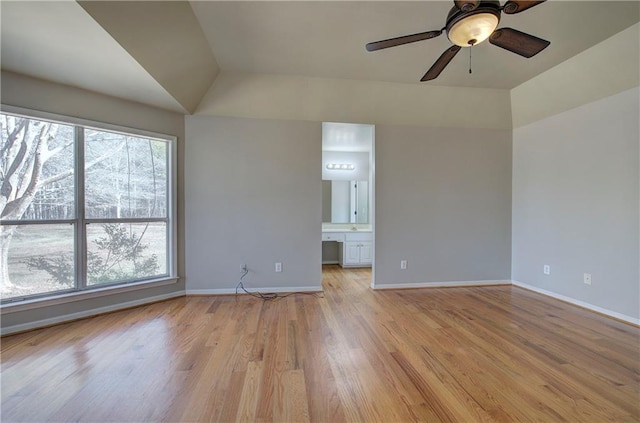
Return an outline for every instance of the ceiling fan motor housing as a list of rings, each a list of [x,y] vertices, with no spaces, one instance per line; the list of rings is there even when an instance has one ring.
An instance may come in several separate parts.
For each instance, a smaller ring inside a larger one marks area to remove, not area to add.
[[[479,43],[487,39],[495,29],[499,23],[501,12],[499,0],[487,0],[481,2],[472,10],[465,10],[465,7],[460,8],[456,6],[452,7],[447,17],[446,28],[448,38],[453,43],[461,47],[469,47]]]

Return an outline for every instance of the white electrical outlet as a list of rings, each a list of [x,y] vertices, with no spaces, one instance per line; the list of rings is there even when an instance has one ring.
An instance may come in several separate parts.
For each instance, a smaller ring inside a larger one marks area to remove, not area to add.
[[[546,275],[550,275],[550,266],[548,265],[544,265],[543,268],[543,273]]]
[[[591,285],[592,281],[592,277],[591,274],[587,273],[584,273],[584,284]]]
[[[407,268],[407,260],[401,260],[400,265],[400,267],[402,270],[406,270]]]
[[[282,263],[280,262],[276,262],[275,265],[275,272],[282,272]]]

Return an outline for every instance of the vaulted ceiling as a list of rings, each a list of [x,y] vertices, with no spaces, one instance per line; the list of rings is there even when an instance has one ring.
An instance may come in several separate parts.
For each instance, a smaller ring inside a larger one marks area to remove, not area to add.
[[[371,53],[364,51],[366,42],[442,28],[453,2],[429,1],[341,1],[337,2],[207,1],[175,2],[151,1],[69,1],[17,2],[4,0],[0,3],[2,20],[1,35],[1,62],[2,69],[181,112],[193,113],[219,74],[238,72],[420,84],[419,79],[443,51],[451,45],[446,36]],[[503,15],[499,27],[512,27],[551,41],[550,47],[529,60],[486,43],[473,47],[472,74],[468,74],[469,56],[466,49],[456,57],[438,79],[427,83],[434,86],[511,89],[638,22],[640,18],[640,3],[636,1],[567,1],[551,0],[519,14]]]

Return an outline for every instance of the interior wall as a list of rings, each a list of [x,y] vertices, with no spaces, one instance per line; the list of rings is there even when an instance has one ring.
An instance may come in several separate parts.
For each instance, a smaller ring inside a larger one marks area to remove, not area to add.
[[[434,86],[417,82],[409,84],[386,82],[320,78],[286,75],[256,74],[222,71],[198,107],[197,114],[259,118],[266,119],[285,119],[321,122],[341,122],[370,124],[407,125],[496,129],[511,129],[510,90]]]
[[[148,298],[160,298],[184,292],[184,192],[182,188],[184,184],[184,116],[179,114],[71,87],[31,78],[25,76],[3,71],[1,77],[0,103],[7,105],[85,119],[176,136],[178,140],[177,175],[178,189],[177,221],[178,229],[178,275],[181,279],[177,283],[135,290],[124,293],[111,294],[100,297],[16,312],[2,311],[2,328],[24,325],[37,321],[45,321],[67,315],[81,315],[91,310],[105,309],[127,303],[139,303]]]
[[[331,216],[332,212],[331,207],[332,204],[330,200],[331,196],[332,188],[332,181],[326,180],[322,180],[322,196],[323,200],[322,205],[322,222],[331,222]],[[328,199],[330,201],[324,201],[324,199]]]
[[[187,293],[233,292],[239,280],[241,264],[247,264],[249,272],[243,281],[247,289],[266,289],[275,288],[281,290],[307,288],[321,289],[321,248],[322,192],[321,166],[322,152],[321,123],[200,116],[190,116],[185,119],[188,141],[186,153],[186,211]],[[282,274],[274,271],[274,262],[282,262]]]
[[[376,155],[375,182],[376,186],[375,287],[449,282],[482,281],[510,281],[511,207],[511,131],[451,128],[432,128],[378,125],[376,129]],[[408,260],[407,270],[400,270],[400,260]]]
[[[222,73],[198,107],[202,116],[187,117],[188,148],[185,153],[185,121],[183,115],[2,71],[2,103],[158,132],[178,135],[178,265],[180,277],[188,276],[187,289],[193,292],[236,288],[240,263],[247,263],[251,271],[246,279],[256,287],[320,286],[321,158],[321,121],[376,123],[376,217],[375,286],[441,282],[513,279],[636,317],[639,247],[627,238],[614,240],[631,245],[624,257],[632,257],[630,266],[612,272],[611,261],[599,261],[608,285],[615,274],[621,273],[625,282],[605,286],[619,292],[598,297],[601,270],[594,269],[592,291],[586,292],[572,285],[578,266],[558,255],[562,265],[552,264],[552,278],[540,279],[539,263],[522,251],[529,237],[528,207],[541,201],[551,215],[535,217],[556,223],[567,218],[566,210],[579,211],[566,200],[557,204],[535,191],[539,185],[557,193],[567,170],[559,156],[574,169],[583,157],[590,164],[600,155],[609,167],[612,154],[619,158],[620,139],[614,141],[615,154],[605,150],[612,130],[592,153],[579,140],[580,135],[592,140],[591,132],[571,132],[576,122],[597,133],[604,120],[574,107],[587,101],[600,100],[582,107],[605,107],[612,116],[623,110],[625,128],[636,122],[635,147],[622,159],[636,158],[635,183],[630,181],[630,208],[616,202],[625,218],[635,213],[635,220],[629,220],[632,235],[639,239],[637,103],[629,110],[627,100],[605,97],[638,84],[638,24],[578,56],[576,62],[562,64],[547,73],[512,90],[487,90],[273,75]],[[2,315],[2,327],[181,291],[185,288],[184,277],[180,283],[31,311]],[[511,140],[511,102],[513,109],[514,140],[513,237],[513,271],[511,275]],[[604,189],[598,181],[585,174],[585,181],[576,184],[593,198]],[[613,239],[591,214],[586,220],[607,243]],[[581,231],[564,240],[567,249],[577,248],[584,239]],[[588,88],[605,75],[609,88]],[[282,274],[273,273],[273,262],[284,262]],[[613,177],[631,181],[618,173],[604,179],[609,189]],[[544,252],[544,246],[535,244],[531,253]],[[401,259],[408,259],[408,269],[400,270]],[[562,272],[574,272],[561,282]],[[604,64],[608,70],[592,74]],[[600,163],[591,167],[600,173]],[[190,201],[185,209],[185,191]]]
[[[608,311],[640,321],[640,237],[639,150],[640,130],[638,125],[640,88],[636,87],[620,93],[541,120],[514,130],[513,197],[513,280]],[[583,284],[584,273],[592,274],[592,285]],[[543,275],[543,265],[550,265],[551,275]]]
[[[522,84],[511,91],[511,99],[513,126],[515,128],[555,115],[574,108],[630,89],[640,84],[640,23],[638,23]]]

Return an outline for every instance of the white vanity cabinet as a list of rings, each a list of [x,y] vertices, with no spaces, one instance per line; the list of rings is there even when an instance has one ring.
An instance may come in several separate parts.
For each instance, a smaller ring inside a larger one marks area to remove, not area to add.
[[[345,241],[345,233],[343,232],[323,232],[322,235],[322,241],[334,241],[339,242],[341,243]]]
[[[371,231],[366,229],[350,230],[348,224],[346,228],[326,228],[323,226],[322,238],[323,244],[323,264],[330,264],[337,263],[343,267],[371,267],[373,260],[373,236]]]
[[[372,241],[351,241],[344,243],[343,267],[350,266],[370,266],[372,263]]]
[[[367,267],[372,265],[373,257],[372,251],[373,249],[372,234],[369,232],[365,232],[361,233],[345,233],[345,240],[343,244],[342,252],[339,262],[342,267]]]

